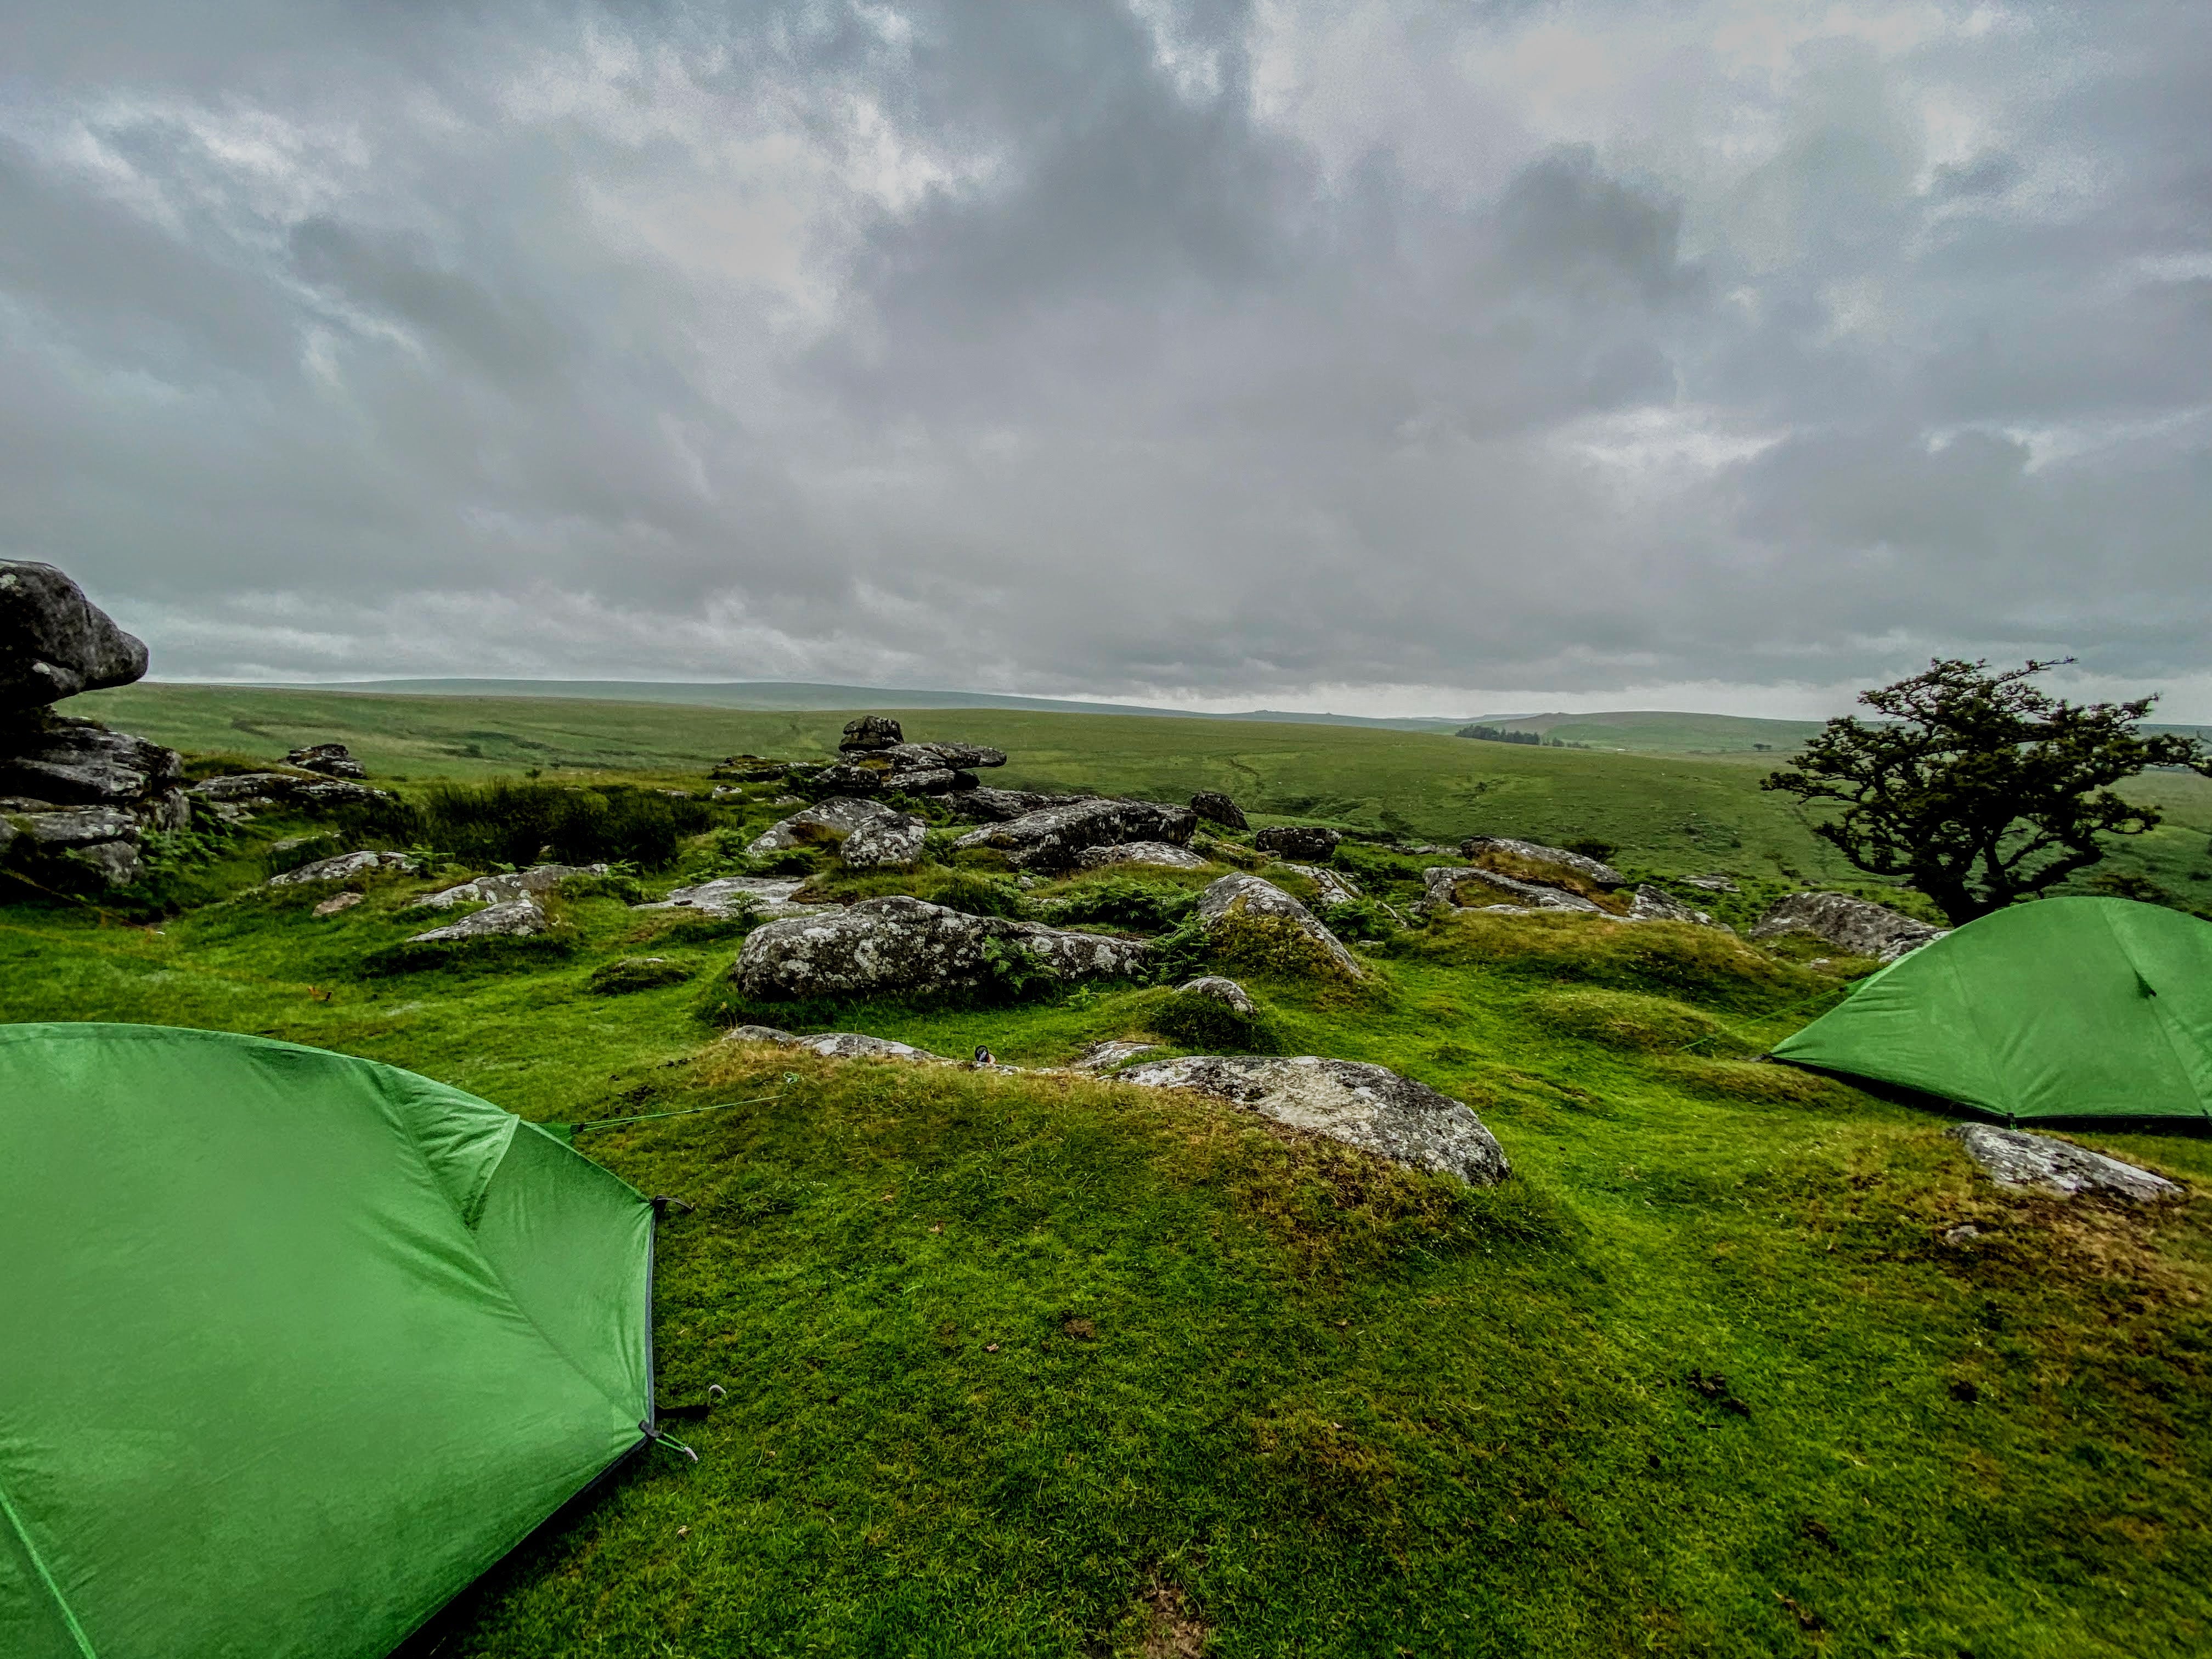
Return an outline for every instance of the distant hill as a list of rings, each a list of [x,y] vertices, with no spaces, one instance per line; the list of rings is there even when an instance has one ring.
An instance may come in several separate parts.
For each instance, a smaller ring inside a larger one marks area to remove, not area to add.
[[[1660,711],[1599,712],[1477,716],[1477,723],[1504,730],[1534,732],[1547,738],[1599,749],[1638,752],[1721,753],[1792,752],[1820,728],[1821,722]]]

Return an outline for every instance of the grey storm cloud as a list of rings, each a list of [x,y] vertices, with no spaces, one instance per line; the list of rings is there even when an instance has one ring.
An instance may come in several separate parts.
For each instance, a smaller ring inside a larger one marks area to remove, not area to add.
[[[158,673],[270,679],[441,673],[816,679],[1450,712],[1502,695],[1595,698],[1686,688],[1711,702],[1862,682],[1940,653],[2075,655],[2097,684],[2162,686],[2212,712],[2212,11],[2197,3],[1557,0],[1547,5],[1108,3],[504,4],[25,4],[0,34],[0,553],[62,563],[154,644]]]

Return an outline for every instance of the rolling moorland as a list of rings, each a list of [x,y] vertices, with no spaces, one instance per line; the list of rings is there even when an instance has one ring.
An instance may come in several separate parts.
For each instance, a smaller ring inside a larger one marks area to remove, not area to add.
[[[743,842],[784,814],[769,786],[717,803],[670,866],[568,888],[547,938],[428,966],[393,950],[424,923],[404,907],[465,868],[370,878],[353,908],[318,917],[321,890],[261,885],[313,820],[268,811],[171,874],[166,915],[29,897],[0,906],[0,1018],[141,1020],[259,1032],[410,1066],[539,1121],[582,1125],[577,1145],[638,1187],[696,1204],[660,1228],[657,1340],[663,1399],[730,1398],[684,1433],[702,1462],[649,1450],[537,1535],[409,1644],[426,1656],[857,1653],[2185,1656],[2212,1644],[2212,1140],[2106,1132],[2075,1138],[2191,1183],[2190,1201],[2148,1212],[2006,1194],[1974,1174],[1934,1114],[1755,1060],[1872,967],[1687,926],[1461,914],[1354,933],[1364,985],[1228,963],[1261,1006],[1246,1036],[1278,1051],[1378,1061],[1473,1105],[1514,1163],[1504,1185],[1472,1190],[1273,1129],[1223,1103],[1060,1074],[846,1060],[720,1039],[740,1017],[1058,1067],[1093,1041],[1134,1036],[1202,1053],[1164,985],[1109,984],[1006,1000],[744,1008],[726,980],[745,924],[632,908],[678,884],[744,868]],[[907,717],[908,736],[1006,747],[994,784],[1182,798],[1218,787],[1254,815],[1444,842],[1477,833],[1610,842],[1632,876],[1728,872],[1744,890],[1712,908],[1740,924],[1771,896],[1809,884],[1868,890],[1743,759],[1550,750],[1352,727],[947,708]],[[846,714],[144,685],[84,696],[82,710],[222,767],[342,740],[386,788],[522,776],[691,789],[726,753],[826,757]],[[2212,786],[2164,775],[2142,781],[2170,821],[2112,865],[2206,908]],[[860,876],[826,859],[812,878],[825,893],[975,891],[982,864]],[[1385,901],[1417,892],[1423,859],[1368,841],[1339,848],[1337,867]],[[1107,872],[1052,878],[1013,901],[1047,915],[1115,880]],[[665,983],[629,990],[611,964],[648,952],[672,965]],[[1154,896],[1199,887],[1221,867],[1145,874]]]

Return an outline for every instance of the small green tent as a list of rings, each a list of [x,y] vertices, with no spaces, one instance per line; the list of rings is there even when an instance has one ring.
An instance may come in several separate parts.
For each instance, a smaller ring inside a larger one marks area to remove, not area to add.
[[[636,1191],[552,1137],[480,1099],[402,1070],[279,1042],[157,1027],[87,1024],[0,1026],[0,1654],[9,1659],[182,1659],[382,1655],[652,1431],[650,1288],[653,1207]]]
[[[1844,1003],[1774,1047],[1778,1060],[1923,1091],[2007,1120],[2106,1116],[2212,1120],[2212,924],[2162,907],[2116,898],[2054,897],[2019,905],[1980,918],[1901,958],[1862,982]]]

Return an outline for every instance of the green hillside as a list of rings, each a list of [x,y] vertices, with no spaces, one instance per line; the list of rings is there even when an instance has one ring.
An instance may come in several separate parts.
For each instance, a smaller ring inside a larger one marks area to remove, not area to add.
[[[1775,720],[1660,711],[1626,711],[1620,712],[1481,716],[1478,722],[1503,729],[1534,732],[1547,738],[1607,750],[1686,753],[1765,755],[1791,752],[1820,728],[1820,721]]]

